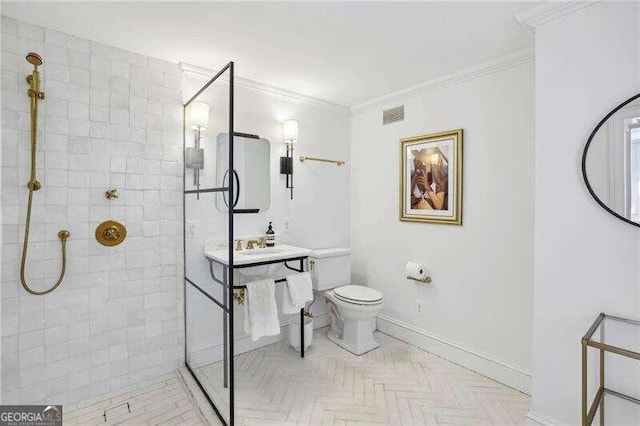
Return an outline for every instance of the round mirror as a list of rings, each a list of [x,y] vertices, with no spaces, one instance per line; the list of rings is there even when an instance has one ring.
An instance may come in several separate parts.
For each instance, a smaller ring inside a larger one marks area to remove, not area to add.
[[[640,226],[640,93],[623,102],[611,111],[595,128],[587,141],[582,158],[582,173],[589,192],[602,207],[618,218],[633,225]]]

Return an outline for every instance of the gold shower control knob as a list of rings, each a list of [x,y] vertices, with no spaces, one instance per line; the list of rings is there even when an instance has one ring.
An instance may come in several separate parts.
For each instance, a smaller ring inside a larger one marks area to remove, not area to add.
[[[61,241],[64,242],[69,238],[70,234],[70,232],[66,230],[61,230],[60,232],[59,230],[58,236]]]
[[[110,189],[105,192],[105,197],[110,200],[117,199],[119,196],[117,189]]]
[[[95,236],[97,241],[101,244],[107,246],[114,246],[118,245],[123,242],[126,237],[126,229],[124,225],[118,222],[114,221],[105,221],[99,225],[96,229]]]
[[[113,227],[108,227],[104,232],[104,239],[112,241],[116,241],[120,239],[120,234],[118,230],[118,228],[111,226]]]

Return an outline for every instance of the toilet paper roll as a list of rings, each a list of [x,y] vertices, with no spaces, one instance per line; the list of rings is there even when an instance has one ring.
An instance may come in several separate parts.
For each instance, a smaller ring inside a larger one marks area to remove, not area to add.
[[[415,262],[408,261],[405,267],[405,272],[407,277],[416,279],[423,280],[427,277],[426,269],[422,264]]]

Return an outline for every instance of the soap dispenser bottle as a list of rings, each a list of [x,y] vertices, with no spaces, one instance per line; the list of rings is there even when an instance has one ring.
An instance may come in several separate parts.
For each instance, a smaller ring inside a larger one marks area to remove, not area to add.
[[[268,228],[266,232],[266,246],[269,247],[274,247],[275,245],[275,233],[272,227],[272,222],[269,222]]]

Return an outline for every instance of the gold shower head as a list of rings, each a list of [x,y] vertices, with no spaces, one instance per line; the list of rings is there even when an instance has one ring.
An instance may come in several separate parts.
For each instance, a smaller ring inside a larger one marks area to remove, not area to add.
[[[36,53],[32,52],[31,52],[26,56],[26,60],[31,64],[37,67],[38,66],[42,65],[43,61],[41,56]]]

